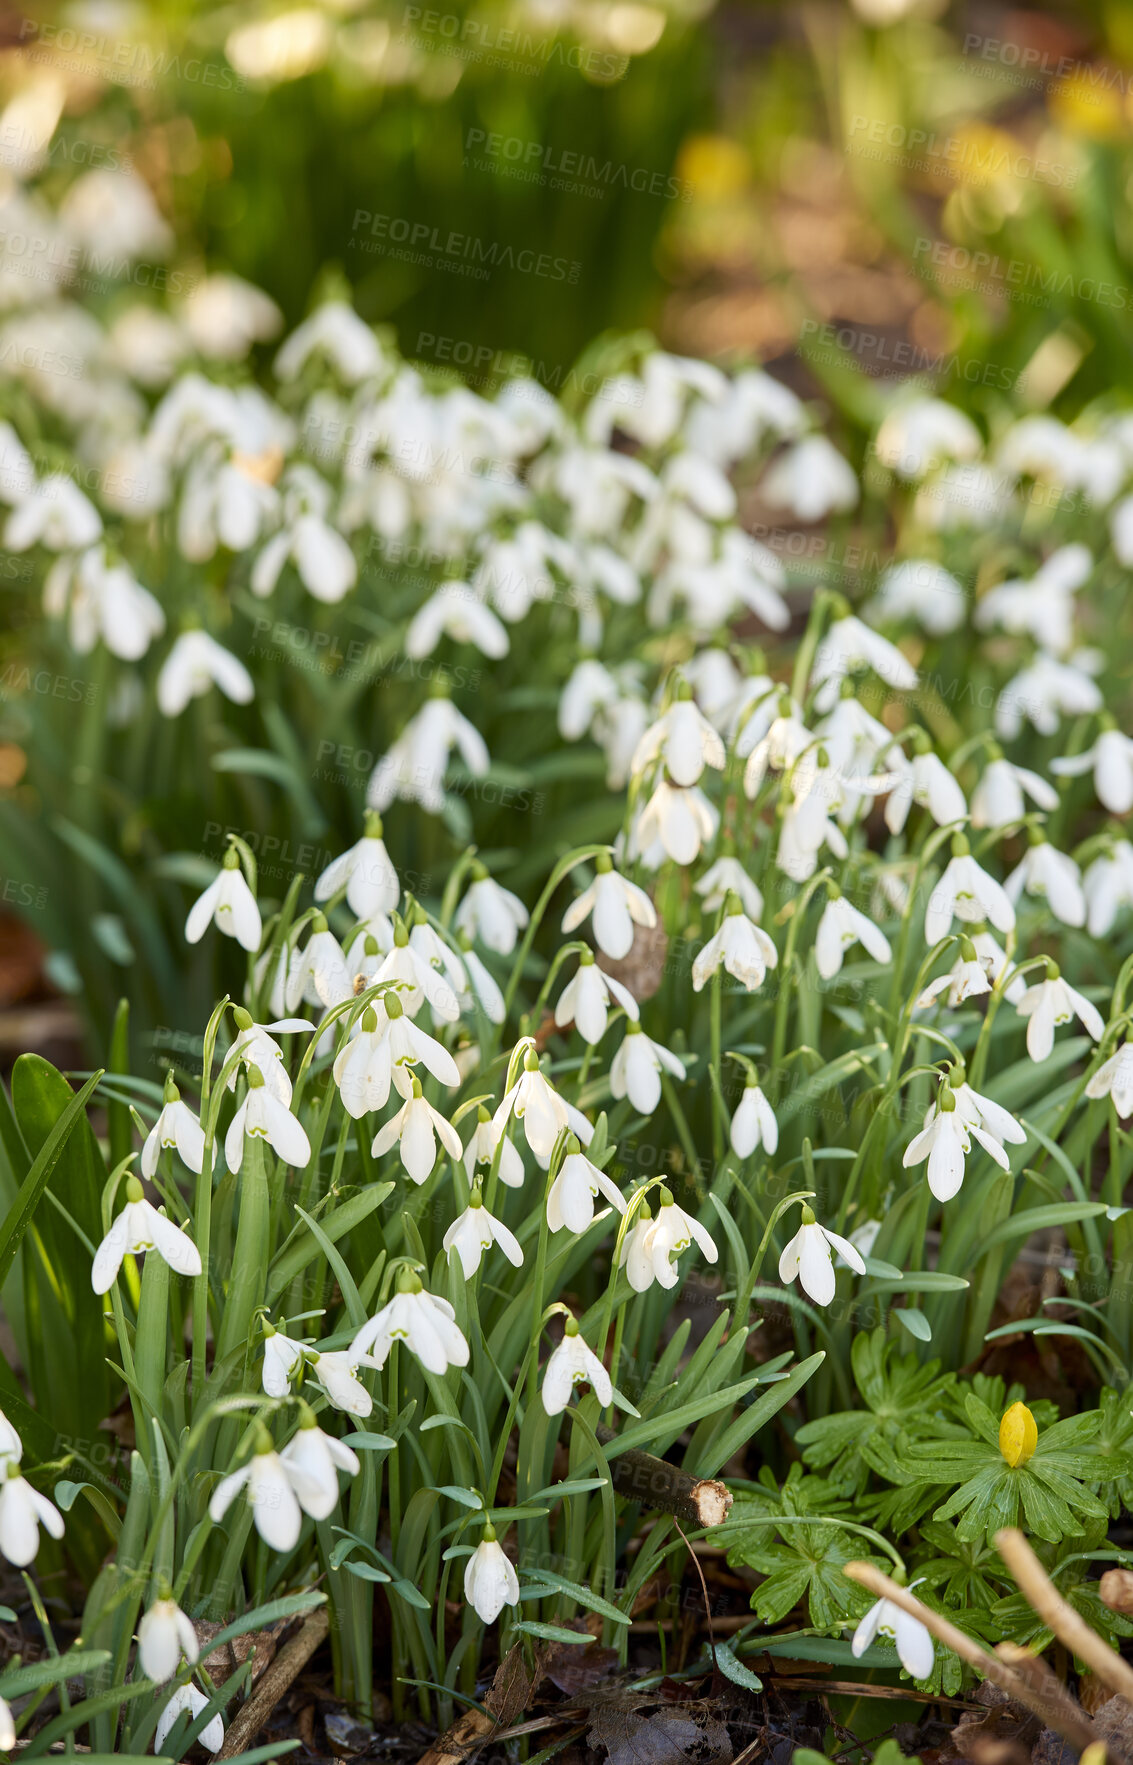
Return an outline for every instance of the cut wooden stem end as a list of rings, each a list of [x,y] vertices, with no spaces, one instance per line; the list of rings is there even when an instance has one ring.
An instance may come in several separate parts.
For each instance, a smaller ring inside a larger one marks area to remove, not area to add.
[[[639,1450],[631,1449],[610,1459],[609,1464],[614,1490],[625,1498],[671,1514],[692,1528],[707,1528],[721,1524],[731,1510],[732,1496],[723,1483],[714,1478],[698,1478],[655,1456]],[[616,1431],[603,1427],[597,1431],[603,1446],[617,1439]]]

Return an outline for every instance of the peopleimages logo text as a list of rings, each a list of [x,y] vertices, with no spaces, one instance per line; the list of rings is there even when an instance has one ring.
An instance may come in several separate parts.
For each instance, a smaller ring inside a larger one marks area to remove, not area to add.
[[[467,133],[464,144],[466,156],[478,151],[488,158],[514,167],[523,166],[535,176],[570,180],[610,189],[621,187],[637,193],[690,201],[692,196],[692,186],[674,175],[599,158],[592,153],[573,149],[558,149],[543,142],[472,128]]]
[[[446,231],[427,222],[358,209],[355,213],[352,231],[356,234],[364,231],[372,240],[438,260],[463,263],[485,274],[493,269],[503,268],[557,282],[577,283],[581,270],[581,263],[523,247],[518,249],[508,242],[486,240],[454,230]]]

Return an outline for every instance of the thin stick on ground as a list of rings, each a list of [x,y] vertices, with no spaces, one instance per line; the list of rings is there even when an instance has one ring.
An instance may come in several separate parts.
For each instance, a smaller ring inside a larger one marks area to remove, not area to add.
[[[843,1573],[876,1596],[885,1598],[922,1622],[930,1634],[1016,1701],[1032,1711],[1045,1725],[1059,1733],[1080,1751],[1098,1741],[1099,1737],[1090,1719],[1069,1697],[1053,1698],[1043,1689],[1032,1684],[994,1654],[988,1651],[938,1613],[925,1606],[910,1592],[872,1564],[856,1561],[845,1565]]]
[[[1090,1627],[1060,1594],[1022,1533],[1017,1528],[1005,1528],[996,1533],[995,1544],[1021,1590],[1037,1614],[1071,1652],[1085,1662],[1103,1684],[1133,1703],[1133,1668]]]
[[[293,1639],[287,1643],[264,1673],[256,1688],[228,1727],[223,1745],[216,1756],[219,1760],[232,1758],[247,1750],[291,1685],[329,1632],[329,1614],[323,1607],[309,1616]]]

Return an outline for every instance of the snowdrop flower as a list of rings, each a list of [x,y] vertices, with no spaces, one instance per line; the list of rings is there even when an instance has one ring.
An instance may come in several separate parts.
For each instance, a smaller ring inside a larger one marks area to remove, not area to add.
[[[416,659],[431,655],[444,635],[457,643],[474,645],[485,656],[498,660],[509,652],[510,642],[506,627],[494,611],[484,603],[469,584],[459,581],[447,581],[439,586],[413,617],[406,632],[404,643],[405,654]]]
[[[257,1067],[250,1067],[247,1072],[248,1089],[244,1100],[234,1115],[225,1138],[225,1160],[230,1172],[238,1173],[242,1166],[246,1135],[266,1141],[282,1161],[298,1169],[306,1168],[311,1158],[310,1142],[302,1125],[265,1082]]]
[[[357,564],[351,547],[328,519],[332,492],[328,484],[311,467],[299,464],[291,466],[282,493],[282,529],[268,539],[252,565],[250,584],[253,593],[261,598],[271,595],[285,565],[290,559],[308,592],[326,605],[340,602],[357,582]]]
[[[635,939],[634,925],[650,928],[656,926],[656,913],[651,900],[644,890],[621,876],[614,870],[608,854],[599,851],[595,860],[596,873],[593,881],[571,904],[564,915],[561,928],[564,934],[573,933],[591,914],[593,935],[600,950],[614,961],[627,956]]]
[[[145,1200],[141,1182],[131,1175],[126,1184],[127,1202],[96,1250],[91,1273],[92,1289],[97,1294],[105,1294],[116,1279],[124,1256],[155,1250],[174,1272],[193,1277],[202,1273],[201,1255],[187,1233]]]
[[[941,826],[965,819],[968,810],[963,793],[953,773],[931,749],[925,748],[907,759],[897,746],[890,746],[884,761],[896,776],[886,805],[885,820],[890,832],[896,835],[903,830],[911,807],[914,803],[927,809],[935,822]]]
[[[261,916],[254,896],[244,877],[236,848],[231,847],[225,857],[224,864],[213,881],[197,899],[187,917],[184,930],[185,940],[191,944],[199,942],[211,922],[224,934],[234,938],[247,951],[254,954],[258,949],[262,936]]]
[[[1083,891],[1087,904],[1087,929],[1092,937],[1105,937],[1111,929],[1121,908],[1133,905],[1133,845],[1124,840],[1118,840],[1090,864],[1083,879]]]
[[[1103,727],[1094,745],[1083,753],[1075,756],[1056,759],[1051,762],[1051,771],[1059,776],[1079,776],[1092,769],[1096,794],[1105,808],[1115,815],[1125,815],[1133,806],[1133,741],[1117,728],[1107,714],[1103,714]]]
[[[887,413],[876,435],[875,448],[880,462],[906,481],[917,481],[946,461],[966,461],[976,459],[982,450],[981,436],[975,426],[963,412],[943,400],[926,396],[903,401]]]
[[[16,1733],[13,1715],[10,1707],[4,1698],[0,1698],[0,1749],[10,1753],[16,1746]]]
[[[275,1328],[265,1319],[263,1324],[264,1338],[264,1355],[262,1367],[262,1386],[265,1393],[274,1398],[283,1398],[290,1393],[292,1379],[304,1361],[306,1345],[302,1342],[291,1338]]]
[[[1073,644],[1074,612],[1073,593],[1086,582],[1093,568],[1093,560],[1087,546],[1076,544],[1060,548],[1049,557],[1031,579],[1006,581],[993,588],[977,602],[973,621],[979,630],[998,625],[1009,632],[1030,635],[1043,650],[1063,655]]]
[[[312,1413],[304,1404],[298,1429],[279,1456],[287,1477],[303,1510],[316,1521],[326,1520],[339,1501],[338,1469],[354,1476],[360,1471],[360,1463],[354,1452],[344,1443],[320,1430]]]
[[[193,698],[202,697],[214,684],[230,701],[244,705],[254,698],[254,686],[251,675],[240,661],[205,632],[199,629],[183,632],[178,636],[158,675],[156,691],[158,707],[167,718],[179,716]]]
[[[197,1118],[180,1099],[180,1094],[169,1072],[165,1081],[163,1107],[143,1146],[140,1163],[143,1176],[150,1179],[155,1175],[161,1151],[176,1149],[187,1168],[197,1173],[202,1169],[204,1149],[204,1133]]]
[[[1086,902],[1082,887],[1079,867],[1071,857],[1060,852],[1045,839],[1039,839],[1028,848],[1021,862],[1005,881],[1004,888],[1013,905],[1017,905],[1023,892],[1046,901],[1054,915],[1065,924],[1074,927],[1084,926],[1086,918]]]
[[[658,1106],[661,1096],[660,1072],[665,1071],[682,1081],[686,1075],[685,1065],[670,1051],[650,1039],[642,1030],[638,1022],[631,1020],[626,1024],[626,1034],[611,1063],[609,1076],[612,1096],[619,1100],[627,1096],[635,1109],[645,1116],[651,1115]]]
[[[24,552],[37,544],[56,552],[78,551],[95,544],[102,532],[102,521],[96,509],[71,478],[63,474],[51,474],[27,489],[18,499],[4,529],[3,542],[5,549],[15,552]]]
[[[667,859],[682,865],[694,863],[702,847],[714,838],[719,822],[719,813],[697,787],[681,788],[661,779],[639,816],[633,830],[633,847],[648,867],[655,870]]]
[[[59,206],[59,220],[68,236],[87,253],[134,259],[165,255],[173,244],[173,235],[144,180],[134,172],[104,167],[87,171],[71,185]]]
[[[955,576],[938,563],[924,559],[902,561],[886,569],[879,580],[877,593],[867,610],[873,621],[913,619],[932,636],[945,636],[958,628],[965,621],[966,599],[963,588]]]
[[[234,1012],[237,1034],[229,1052],[237,1054],[245,1068],[256,1067],[267,1086],[285,1106],[291,1103],[292,1085],[284,1066],[282,1049],[274,1038],[276,1033],[311,1032],[315,1026],[307,1019],[290,1017],[274,1020],[265,1024],[256,1024],[244,1007],[235,1007]],[[228,1090],[235,1090],[238,1069],[232,1072],[228,1080]]]
[[[180,1715],[187,1714],[191,1723],[207,1708],[211,1700],[192,1683],[188,1683],[174,1690],[159,1716],[154,1735],[154,1751],[160,1753],[164,1742]],[[199,1744],[211,1754],[216,1754],[223,1747],[225,1730],[221,1717],[218,1713],[204,1726],[199,1737]]]
[[[648,1221],[644,1232],[629,1234],[623,1242],[621,1260],[633,1291],[644,1292],[656,1281],[663,1289],[672,1289],[678,1282],[678,1272],[671,1261],[695,1242],[709,1263],[716,1263],[718,1255],[716,1245],[704,1227],[675,1204],[670,1191],[662,1186],[659,1197],[659,1209],[656,1219]]]
[[[460,1013],[459,994],[464,991],[464,975],[460,973],[458,986],[454,987],[447,976],[431,962],[422,947],[420,938],[413,939],[400,920],[395,926],[394,943],[373,975],[374,984],[400,982],[399,996],[405,1012],[415,1018],[426,999],[435,1018],[447,1022],[456,1022]],[[415,932],[426,928],[414,928]]]
[[[941,993],[947,990],[949,1007],[955,1008],[969,998],[989,993],[992,988],[991,965],[980,958],[972,939],[964,938],[961,942],[961,954],[947,973],[932,980],[917,998],[915,1009],[924,1009],[930,1006]]]
[[[817,968],[823,979],[828,980],[841,971],[845,950],[858,941],[876,962],[886,965],[892,957],[889,942],[872,920],[851,905],[840,892],[832,891],[820,920],[815,939],[815,955]]]
[[[1051,736],[1056,733],[1060,716],[1078,716],[1099,711],[1102,707],[1102,695],[1096,683],[1085,670],[1073,660],[1062,662],[1045,653],[1040,653],[1033,662],[1010,681],[997,700],[994,716],[996,732],[1004,740],[1014,740],[1028,721],[1042,735]]]
[[[954,917],[968,923],[986,919],[1000,932],[1006,934],[1015,927],[1015,910],[1003,887],[984,870],[971,855],[967,840],[962,836],[954,836],[952,844],[953,855],[931,894],[925,916],[924,931],[925,941],[932,947],[949,932]]]
[[[620,1005],[629,1019],[636,1022],[640,1014],[637,1003],[629,989],[604,972],[596,963],[592,952],[585,950],[579,955],[579,966],[574,976],[564,989],[555,1007],[554,1021],[561,1029],[573,1022],[584,1040],[593,1047],[604,1037],[608,1023],[608,1011],[611,1004]]]
[[[330,301],[319,307],[289,335],[276,356],[274,366],[276,375],[285,382],[297,379],[310,358],[316,354],[325,357],[342,381],[351,387],[372,378],[383,370],[385,363],[381,345],[374,333],[344,302]]]
[[[508,1187],[518,1188],[522,1186],[525,1173],[521,1154],[482,1104],[480,1105],[476,1127],[464,1154],[464,1167],[470,1183],[474,1182],[480,1169],[489,1170],[494,1162],[497,1148],[501,1146],[498,1168],[499,1179]]]
[[[426,1369],[439,1375],[447,1371],[448,1365],[467,1366],[469,1359],[468,1343],[455,1323],[455,1312],[448,1302],[425,1291],[418,1277],[403,1270],[395,1297],[356,1334],[349,1351],[355,1359],[379,1369],[384,1367],[393,1340],[404,1341]]]
[[[304,950],[296,952],[288,973],[288,983],[292,999],[298,987],[300,997],[312,1005],[322,1005],[329,1009],[352,997],[353,988],[344,953],[336,937],[331,933],[325,916],[317,913],[310,922],[310,935]]]
[[[549,1160],[558,1135],[569,1123],[567,1105],[542,1073],[533,1046],[528,1046],[524,1056],[524,1066],[519,1078],[502,1100],[492,1119],[493,1125],[501,1131],[512,1116],[522,1123],[528,1144],[538,1159]]]
[[[763,499],[773,507],[787,509],[802,522],[818,522],[832,512],[852,509],[860,499],[858,481],[851,467],[823,435],[810,435],[792,444],[767,470],[759,487]]]
[[[769,767],[777,771],[790,770],[818,739],[803,723],[797,708],[786,694],[780,696],[777,708],[767,707],[767,714],[750,718],[738,735],[736,743],[737,754],[749,754],[744,776],[744,788],[748,798],[754,798],[763,782]]]
[[[517,1239],[508,1227],[491,1215],[483,1203],[479,1184],[474,1184],[468,1207],[447,1230],[442,1241],[446,1253],[455,1248],[460,1259],[465,1279],[469,1281],[478,1269],[484,1253],[496,1242],[510,1263],[517,1268],[523,1265],[523,1253]]]
[[[6,1460],[18,1465],[22,1457],[22,1442],[16,1429],[2,1411],[0,1411],[0,1468]]]
[[[470,938],[479,937],[486,948],[502,956],[511,955],[519,934],[528,924],[528,911],[519,897],[494,881],[482,865],[477,864],[472,871],[474,879],[457,911],[454,922],[456,930]]]
[[[748,917],[756,921],[761,918],[764,906],[763,896],[757,884],[750,878],[737,857],[725,855],[717,859],[694,886],[695,892],[702,896],[704,911],[716,912],[724,903],[729,893],[734,893]]]
[[[465,940],[461,952],[461,960],[468,982],[468,989],[461,995],[460,1006],[462,1012],[471,1017],[479,1008],[491,1023],[499,1025],[504,1022],[506,1015],[504,996],[491,973]]]
[[[372,1413],[373,1401],[369,1393],[357,1377],[357,1361],[348,1350],[314,1353],[309,1357],[312,1375],[333,1407],[357,1417],[366,1418]]]
[[[663,761],[669,776],[675,784],[686,787],[697,784],[706,766],[722,771],[726,757],[724,745],[719,735],[703,715],[691,697],[678,698],[643,734],[631,762],[631,773],[641,775],[659,760]]]
[[[770,937],[747,917],[734,897],[729,897],[721,926],[699,952],[693,964],[692,974],[694,991],[699,993],[721,965],[751,993],[762,984],[768,968],[776,968],[778,959],[777,951]]]
[[[835,1294],[835,1276],[832,1254],[835,1250],[843,1261],[858,1274],[866,1274],[866,1265],[857,1249],[846,1239],[819,1224],[811,1208],[803,1205],[800,1228],[781,1254],[779,1265],[779,1280],[789,1284],[798,1278],[803,1289],[817,1305],[829,1305]]]
[[[571,1138],[560,1171],[547,1194],[546,1211],[549,1229],[553,1234],[565,1227],[579,1235],[592,1224],[594,1217],[594,1202],[600,1193],[621,1213],[625,1212],[625,1202],[620,1190],[604,1173],[581,1153],[577,1139]]]
[[[459,1135],[447,1120],[424,1099],[420,1081],[415,1076],[412,1080],[412,1091],[396,1114],[377,1132],[372,1145],[372,1155],[378,1158],[398,1142],[402,1164],[410,1178],[419,1185],[427,1180],[437,1160],[437,1137],[453,1159],[460,1159],[464,1151]]]
[[[1004,1170],[1011,1168],[1004,1143],[1022,1144],[1027,1136],[1012,1116],[999,1105],[970,1089],[960,1070],[954,1068],[925,1116],[924,1125],[905,1150],[902,1163],[908,1169],[928,1159],[927,1179],[931,1193],[942,1202],[952,1199],[959,1191],[965,1175],[965,1160],[970,1152],[973,1135]]]
[[[321,873],[314,887],[315,900],[321,903],[330,899],[345,885],[347,903],[359,921],[390,914],[396,909],[400,898],[399,880],[384,843],[381,818],[372,809],[365,812],[363,837],[333,861]]]
[[[273,300],[256,286],[235,275],[215,272],[196,284],[185,303],[184,323],[195,347],[201,354],[215,360],[236,361],[244,359],[253,343],[274,338],[283,323],[282,314]]]
[[[356,1119],[386,1104],[391,1076],[405,1096],[411,1083],[410,1068],[419,1063],[445,1086],[456,1087],[460,1082],[459,1068],[448,1050],[409,1018],[396,994],[390,994],[381,1002],[385,1021],[379,1024],[378,1011],[370,1005],[364,1011],[357,1031],[335,1058],[333,1074],[348,1112]]]
[[[271,1549],[282,1552],[293,1549],[298,1540],[302,1524],[302,1514],[297,1494],[282,1458],[275,1451],[266,1428],[261,1426],[255,1451],[245,1465],[220,1479],[209,1501],[209,1513],[214,1523],[219,1524],[239,1492],[244,1489],[256,1530]]]
[[[1093,1100],[1110,1097],[1119,1116],[1126,1120],[1133,1112],[1133,1042],[1125,1041],[1110,1058],[1105,1061],[1091,1077],[1086,1086],[1086,1096]]]
[[[917,684],[917,672],[898,648],[850,613],[833,620],[816,650],[811,675],[815,706],[821,713],[831,710],[837,701],[842,681],[851,674],[868,667],[887,685],[898,691],[911,691]]]
[[[198,1658],[198,1644],[193,1624],[171,1596],[155,1599],[143,1616],[138,1628],[138,1653],[141,1670],[146,1677],[158,1683],[168,1680],[177,1672],[183,1655],[190,1664],[195,1664]]]
[[[374,769],[367,791],[367,805],[381,813],[397,798],[418,802],[431,813],[440,814],[444,805],[443,784],[451,750],[457,748],[470,773],[481,778],[489,769],[489,754],[480,732],[460,714],[447,696],[429,698]]]
[[[60,1539],[64,1532],[64,1522],[56,1507],[21,1475],[15,1462],[9,1456],[0,1463],[0,1554],[17,1568],[25,1568],[33,1562],[39,1547],[39,1528],[41,1523],[53,1538]]]
[[[541,1394],[544,1411],[551,1417],[559,1415],[568,1405],[574,1386],[583,1383],[590,1383],[602,1407],[612,1404],[613,1386],[609,1375],[602,1363],[587,1346],[580,1333],[577,1319],[567,1318],[563,1337],[550,1356],[544,1371]]]
[[[517,1573],[497,1541],[494,1528],[488,1523],[483,1530],[481,1542],[467,1560],[464,1576],[464,1598],[484,1624],[496,1621],[504,1605],[516,1606],[520,1598]]]
[[[1039,809],[1049,813],[1058,807],[1058,794],[1040,775],[1006,760],[997,746],[992,748],[989,762],[973,794],[971,802],[971,819],[973,827],[997,830],[1010,824],[1022,821],[1026,813],[1025,795],[1030,797]]]
[[[71,645],[80,655],[89,653],[100,638],[112,654],[126,660],[139,660],[165,628],[165,614],[156,599],[138,583],[133,573],[125,563],[110,564],[105,548],[99,543],[78,554],[64,554],[52,564],[44,583],[44,610],[52,617],[67,615]]]
[[[924,1681],[931,1676],[936,1658],[932,1636],[921,1620],[886,1598],[880,1598],[866,1613],[857,1625],[851,1644],[852,1655],[858,1659],[879,1635],[894,1641],[900,1663],[913,1679]],[[921,1583],[919,1579],[910,1584],[910,1590]]]
[[[1048,1058],[1053,1048],[1055,1027],[1078,1017],[1087,1033],[1094,1041],[1100,1041],[1106,1024],[1100,1013],[1094,1005],[1062,979],[1058,966],[1048,960],[1048,971],[1046,980],[1029,987],[1016,1007],[1018,1014],[1029,1019],[1026,1040],[1028,1054],[1033,1061],[1040,1062]]]
[[[577,741],[590,730],[599,712],[616,704],[622,694],[618,682],[603,663],[593,658],[584,658],[576,664],[560,694],[558,709],[558,725],[560,734],[565,741]]]
[[[730,1128],[730,1145],[736,1156],[742,1160],[749,1158],[760,1147],[770,1156],[776,1152],[778,1144],[778,1125],[771,1107],[759,1085],[749,1082],[745,1087],[740,1103],[732,1117]]]

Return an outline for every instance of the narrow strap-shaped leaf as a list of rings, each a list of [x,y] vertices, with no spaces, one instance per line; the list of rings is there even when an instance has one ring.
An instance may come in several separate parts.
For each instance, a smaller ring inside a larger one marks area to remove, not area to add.
[[[104,1074],[99,1069],[86,1083],[59,1117],[27,1173],[15,1202],[0,1226],[0,1290],[6,1279],[23,1238],[58,1160],[89,1098]]]

